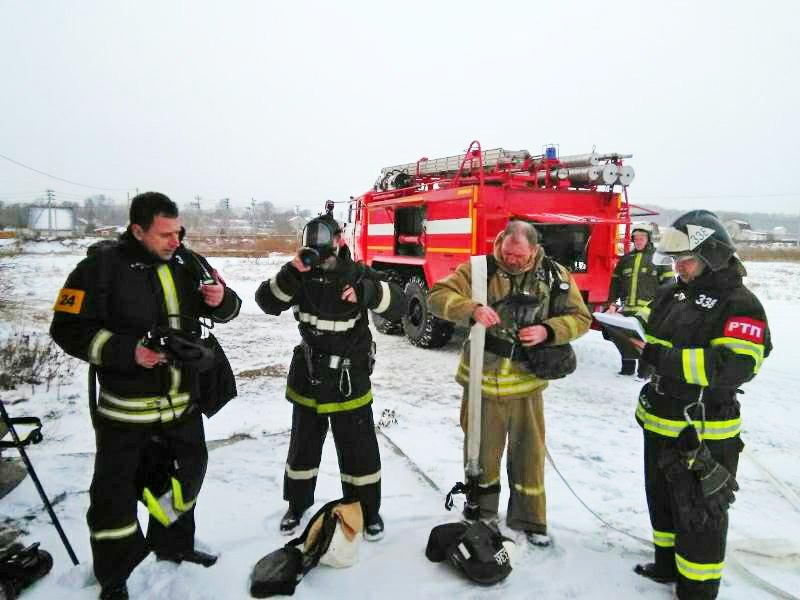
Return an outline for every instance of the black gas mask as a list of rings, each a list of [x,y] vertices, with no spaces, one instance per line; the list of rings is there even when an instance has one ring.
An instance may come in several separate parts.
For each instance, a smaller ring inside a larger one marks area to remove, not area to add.
[[[330,257],[338,254],[339,247],[336,238],[341,231],[337,222],[330,215],[323,215],[312,220],[305,225],[302,234],[302,246],[299,252],[299,258],[304,265],[313,268],[322,264]]]
[[[499,313],[504,323],[511,320],[511,327],[507,329],[514,333],[515,337],[518,330],[528,326],[540,323],[542,319],[543,306],[538,298],[529,294],[519,293],[515,293],[493,304],[493,308]]]

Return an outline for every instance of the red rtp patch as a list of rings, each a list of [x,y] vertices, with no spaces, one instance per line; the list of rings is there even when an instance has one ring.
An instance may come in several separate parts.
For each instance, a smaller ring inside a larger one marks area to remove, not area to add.
[[[726,320],[724,331],[724,336],[741,339],[757,343],[763,343],[767,324],[763,321],[753,319],[746,317],[731,317]]]

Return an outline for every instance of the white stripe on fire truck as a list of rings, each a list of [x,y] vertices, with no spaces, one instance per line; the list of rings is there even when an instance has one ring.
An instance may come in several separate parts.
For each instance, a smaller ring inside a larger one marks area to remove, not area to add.
[[[394,235],[394,223],[373,224],[371,223],[368,228],[368,235]]]
[[[435,220],[430,220],[426,221],[425,226],[426,233],[431,234],[470,234],[472,230],[472,219],[468,217],[466,218]]]

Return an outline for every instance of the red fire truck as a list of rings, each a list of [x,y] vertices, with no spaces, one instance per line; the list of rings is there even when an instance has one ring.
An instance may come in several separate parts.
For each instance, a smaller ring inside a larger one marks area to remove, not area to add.
[[[605,302],[619,244],[627,244],[631,221],[626,189],[635,176],[632,167],[622,164],[630,155],[592,153],[559,157],[558,146],[545,146],[541,154],[495,149],[482,151],[479,143],[474,140],[464,154],[385,167],[371,191],[350,200],[346,233],[354,257],[385,273],[387,278],[404,286],[408,300],[408,311],[401,321],[388,321],[373,313],[375,328],[384,333],[404,333],[413,344],[431,349],[446,344],[453,334],[453,324],[434,317],[428,309],[426,298],[429,287],[474,255],[491,253],[496,236],[512,218],[535,223],[546,253],[571,270],[589,306]]]

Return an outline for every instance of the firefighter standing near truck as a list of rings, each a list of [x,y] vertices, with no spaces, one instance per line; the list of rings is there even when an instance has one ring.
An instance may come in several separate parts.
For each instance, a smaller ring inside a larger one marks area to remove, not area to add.
[[[670,256],[679,281],[660,290],[652,303],[638,312],[644,322],[648,342],[634,342],[642,351],[642,358],[654,367],[655,373],[641,391],[635,417],[644,430],[645,484],[655,548],[655,562],[635,566],[636,573],[661,583],[677,582],[676,591],[680,599],[716,598],[720,586],[728,524],[728,508],[738,487],[735,478],[739,455],[742,450],[739,387],[756,375],[771,349],[770,334],[765,313],[758,299],[741,283],[745,270],[735,253],[735,247],[727,231],[712,212],[697,209],[680,217],[661,235],[656,260],[662,255]]]
[[[200,337],[200,316],[223,323],[237,316],[241,303],[237,295],[217,279],[202,284],[188,258],[178,253],[180,226],[177,206],[165,195],[151,191],[134,197],[130,209],[130,225],[120,240],[87,256],[69,276],[54,307],[51,336],[68,354],[89,362],[96,370],[100,384],[99,400],[90,397],[97,449],[87,517],[96,578],[101,586],[100,599],[128,599],[126,579],[152,549],[159,560],[195,562],[209,567],[217,558],[194,549],[194,507],[206,471],[207,457],[199,399],[199,373],[186,364],[175,362],[163,352],[146,347],[155,328],[170,327],[160,339],[182,340],[182,348],[201,349],[191,341]],[[146,540],[137,520],[137,500],[141,497],[146,501],[151,514]],[[140,489],[142,477],[146,486],[158,469],[168,490]]]
[[[275,276],[261,284],[254,296],[259,306],[266,314],[277,315],[292,307],[303,342],[294,348],[286,389],[286,397],[293,405],[291,438],[284,475],[284,498],[290,505],[280,524],[281,534],[292,535],[299,525],[302,515],[314,502],[314,494],[324,441],[330,424],[337,450],[343,495],[360,499],[364,514],[364,537],[369,541],[380,540],[384,534],[384,523],[379,513],[381,498],[381,466],[372,410],[373,397],[370,379],[375,351],[368,323],[368,308],[388,319],[398,319],[405,309],[405,296],[397,285],[380,280],[377,273],[363,264],[354,262],[342,239],[340,226],[333,217],[331,203],[327,213],[307,223],[303,232],[303,247]]]
[[[527,366],[526,349],[542,345],[563,345],[583,335],[590,326],[591,316],[570,273],[544,254],[535,227],[523,221],[512,221],[496,238],[492,259],[497,269],[488,269],[488,307],[472,301],[472,270],[469,262],[459,266],[454,273],[433,285],[428,300],[432,311],[441,318],[465,325],[473,320],[487,326],[481,389],[482,401],[479,496],[480,519],[490,521],[498,521],[501,457],[508,438],[507,460],[509,477],[510,496],[506,520],[511,529],[524,531],[530,544],[545,547],[551,543],[547,531],[544,481],[545,431],[542,393],[548,383],[531,372]],[[462,428],[467,432],[468,407],[467,394],[470,375],[467,341],[462,352],[456,379],[464,388],[461,415]],[[552,294],[558,294],[563,300],[560,307],[550,314]]]
[[[654,250],[652,239],[652,227],[645,223],[633,224],[631,234],[632,250],[620,258],[612,275],[608,298],[609,312],[616,312],[628,316],[634,314],[643,307],[647,306],[654,297],[659,286],[675,278],[670,265],[654,265],[652,261]],[[638,350],[612,330],[604,329],[604,336],[615,344],[621,356],[621,367],[619,375],[636,375],[642,380],[649,378],[652,369],[640,357]]]

